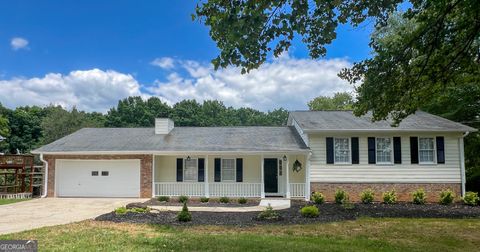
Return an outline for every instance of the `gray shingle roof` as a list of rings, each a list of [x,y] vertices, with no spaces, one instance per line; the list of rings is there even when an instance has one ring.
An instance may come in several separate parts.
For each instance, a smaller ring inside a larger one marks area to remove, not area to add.
[[[332,131],[336,130],[341,131],[363,131],[367,130],[386,131],[446,131],[456,132],[477,131],[474,128],[437,116],[421,111],[417,111],[416,113],[409,116],[402,121],[398,127],[392,127],[390,121],[385,121],[371,122],[372,115],[369,113],[361,117],[354,116],[352,111],[296,111],[289,114],[289,123],[293,118],[305,132],[320,131]]]
[[[198,152],[217,151],[221,152],[252,151],[266,152],[277,151],[295,152],[308,150],[298,134],[293,127],[176,127],[167,135],[155,135],[154,128],[85,128],[49,144],[32,151],[32,153],[57,152],[86,152],[84,151],[111,152],[120,151],[124,152],[133,151],[131,152],[143,151],[147,152],[164,151],[185,151]]]

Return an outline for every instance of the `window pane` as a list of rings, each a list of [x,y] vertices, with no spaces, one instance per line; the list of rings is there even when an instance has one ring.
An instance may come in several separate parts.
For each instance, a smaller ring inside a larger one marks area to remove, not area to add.
[[[192,159],[188,160],[185,160],[184,176],[184,180],[187,181],[196,181],[198,180],[198,176],[197,174],[198,170],[197,165],[197,159]]]
[[[350,154],[349,139],[347,138],[335,138],[335,142],[334,146],[335,150],[335,163],[349,163],[350,161]]]
[[[222,181],[234,181],[235,179],[235,175],[234,166],[235,160],[233,159],[222,159],[222,177],[221,175]]]
[[[434,162],[434,155],[435,151],[434,146],[434,139],[432,138],[419,138],[419,161],[425,163],[430,163]]]
[[[376,141],[376,151],[377,163],[390,163],[392,162],[391,158],[392,150],[392,143],[390,138],[377,138]]]

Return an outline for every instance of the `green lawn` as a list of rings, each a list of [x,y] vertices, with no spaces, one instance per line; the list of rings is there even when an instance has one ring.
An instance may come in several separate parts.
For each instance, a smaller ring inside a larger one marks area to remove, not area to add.
[[[23,201],[30,200],[29,198],[25,199],[0,199],[0,205],[3,205],[15,203]]]
[[[108,251],[151,251],[155,250],[178,251],[311,251],[427,251],[477,251],[480,246],[480,219],[447,220],[443,219],[380,219],[364,218],[354,221],[348,221],[324,224],[283,226],[277,225],[247,227],[243,228],[218,226],[174,227],[134,224],[119,224],[107,222],[85,221],[66,225],[44,228],[13,234],[0,236],[0,239],[39,239],[39,250],[58,251],[91,251],[95,250]]]

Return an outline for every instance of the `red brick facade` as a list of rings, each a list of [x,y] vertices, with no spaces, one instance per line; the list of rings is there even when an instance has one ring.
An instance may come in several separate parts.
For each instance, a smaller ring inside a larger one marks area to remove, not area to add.
[[[55,197],[55,159],[75,159],[80,160],[84,159],[95,160],[106,160],[129,159],[140,159],[140,197],[145,198],[151,198],[152,194],[152,177],[153,155],[45,155],[44,158],[48,163],[48,188],[47,197]]]
[[[351,201],[360,201],[360,195],[363,190],[370,188],[374,190],[375,194],[375,201],[382,201],[382,194],[387,191],[395,189],[398,201],[411,202],[412,200],[412,192],[420,188],[424,189],[426,193],[428,202],[438,202],[440,193],[442,190],[451,189],[455,194],[458,199],[461,195],[461,184],[455,183],[447,184],[449,183],[319,183],[311,182],[311,192],[320,192],[325,195],[327,201],[333,201],[335,192],[336,190],[341,188],[347,192]]]

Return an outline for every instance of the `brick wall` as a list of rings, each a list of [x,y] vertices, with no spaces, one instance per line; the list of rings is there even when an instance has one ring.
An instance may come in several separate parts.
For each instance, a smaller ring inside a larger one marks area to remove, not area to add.
[[[318,191],[325,195],[327,201],[334,201],[334,195],[336,190],[341,188],[347,192],[351,201],[360,201],[360,195],[363,190],[370,188],[374,190],[375,194],[375,201],[383,201],[382,194],[386,191],[395,190],[397,194],[397,200],[399,201],[412,202],[412,192],[420,188],[424,189],[426,193],[428,202],[438,202],[440,193],[442,190],[451,189],[456,195],[458,199],[461,195],[461,184],[451,183],[453,184],[437,183],[360,183],[319,183],[311,182],[311,192]]]
[[[152,194],[152,177],[153,155],[45,155],[44,158],[48,163],[48,188],[47,197],[54,197],[55,193],[54,191],[55,187],[55,159],[75,159],[80,160],[84,159],[93,160],[107,160],[130,159],[140,159],[140,197],[145,198],[151,198]]]

